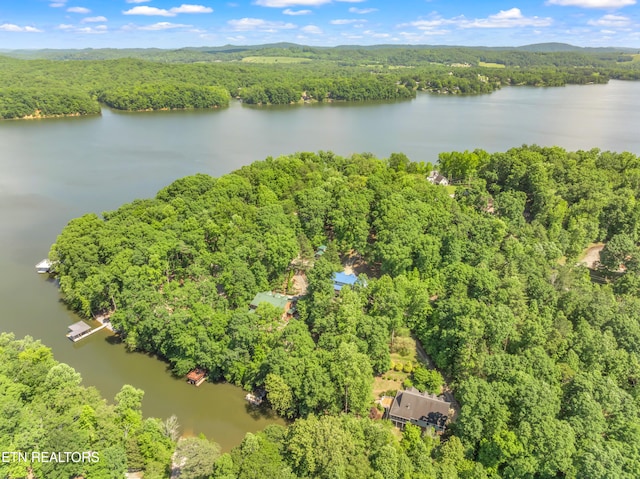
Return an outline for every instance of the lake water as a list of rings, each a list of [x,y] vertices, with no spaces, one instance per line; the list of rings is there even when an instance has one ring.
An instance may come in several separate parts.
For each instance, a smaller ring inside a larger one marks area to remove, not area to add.
[[[52,348],[56,358],[81,372],[85,384],[96,386],[110,401],[125,382],[145,390],[144,414],[165,418],[176,413],[185,433],[204,433],[228,449],[239,443],[247,431],[255,431],[280,420],[250,414],[240,390],[228,385],[205,384],[197,389],[170,375],[162,362],[142,354],[127,353],[121,345],[111,344],[103,331],[74,345],[65,338],[66,327],[78,319],[60,303],[56,286],[34,270],[34,264],[46,256],[58,233],[70,219],[88,212],[102,213],[134,199],[153,196],[159,189],[182,176],[201,172],[217,176],[266,157],[302,151],[331,150],[341,155],[367,151],[383,158],[393,152],[405,152],[413,161],[436,161],[440,151],[482,148],[494,152],[525,144],[558,145],[570,150],[598,148],[640,154],[640,83],[613,81],[607,85],[571,86],[560,88],[507,88],[490,95],[467,97],[419,95],[414,101],[393,103],[311,105],[271,108],[252,108],[236,103],[221,111],[125,113],[104,110],[102,117],[0,122],[0,326],[0,330],[36,337]]]

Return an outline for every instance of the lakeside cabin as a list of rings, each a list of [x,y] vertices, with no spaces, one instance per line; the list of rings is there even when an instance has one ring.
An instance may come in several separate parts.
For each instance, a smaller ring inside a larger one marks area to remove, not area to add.
[[[68,327],[68,332],[65,336],[74,342],[75,342],[90,334],[92,330],[91,326],[88,325],[82,321],[78,321]]]
[[[35,266],[37,273],[42,274],[49,273],[52,265],[51,261],[47,258],[45,258],[35,265]]]
[[[199,386],[207,379],[205,370],[200,368],[195,368],[188,373],[186,377],[188,383],[195,386]]]

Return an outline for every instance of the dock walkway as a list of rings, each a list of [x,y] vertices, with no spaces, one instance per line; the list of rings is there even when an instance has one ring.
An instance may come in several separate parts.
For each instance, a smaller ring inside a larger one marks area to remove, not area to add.
[[[110,321],[110,315],[103,314],[93,317],[100,324],[97,328],[93,328],[83,321],[79,321],[69,326],[67,337],[74,342],[76,342],[89,336],[105,328],[114,333],[113,327]]]
[[[73,341],[74,342],[76,342],[89,336],[95,333],[96,332],[101,330],[111,325],[107,322],[102,324],[98,327],[93,329],[90,329],[83,333],[78,335],[72,336],[71,333],[67,334],[67,337]]]

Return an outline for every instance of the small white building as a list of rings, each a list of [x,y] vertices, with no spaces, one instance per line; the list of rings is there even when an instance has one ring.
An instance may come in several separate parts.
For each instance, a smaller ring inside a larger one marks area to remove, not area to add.
[[[435,170],[433,170],[426,179],[431,183],[435,185],[441,185],[445,186],[450,184],[449,183],[448,179]]]

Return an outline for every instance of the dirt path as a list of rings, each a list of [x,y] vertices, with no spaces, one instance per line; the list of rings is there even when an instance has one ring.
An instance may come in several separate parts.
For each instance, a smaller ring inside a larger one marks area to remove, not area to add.
[[[380,273],[376,267],[367,263],[361,256],[352,251],[348,256],[343,256],[342,260],[344,267],[344,272],[347,274],[354,274],[357,276],[364,273],[368,278],[380,278]]]
[[[586,248],[581,255],[578,264],[582,264],[586,265],[589,269],[596,269],[599,263],[600,259],[600,253],[604,247],[604,243],[596,243],[598,244],[593,244]]]
[[[293,286],[296,292],[296,296],[303,296],[306,294],[308,286],[308,281],[304,272],[302,271],[297,271],[293,278]]]

